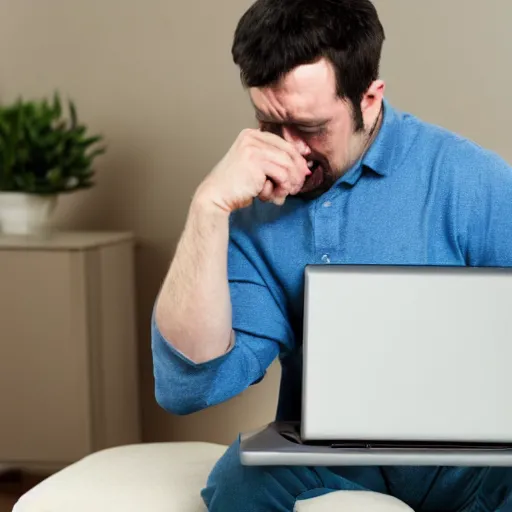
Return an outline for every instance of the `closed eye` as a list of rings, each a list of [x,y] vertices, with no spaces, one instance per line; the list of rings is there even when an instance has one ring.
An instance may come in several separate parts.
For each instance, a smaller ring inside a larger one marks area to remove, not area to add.
[[[318,134],[322,132],[323,131],[325,127],[324,125],[319,125],[321,126],[313,126],[315,127],[309,126],[296,126],[295,128],[300,132],[306,134]]]

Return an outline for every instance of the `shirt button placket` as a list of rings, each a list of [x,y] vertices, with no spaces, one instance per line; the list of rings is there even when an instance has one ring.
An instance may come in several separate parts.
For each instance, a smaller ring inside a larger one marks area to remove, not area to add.
[[[321,259],[323,263],[328,264],[331,262],[329,254],[324,254]],[[330,208],[332,205],[331,201],[325,201],[322,206],[324,207],[322,208]]]
[[[338,231],[339,227],[339,220],[333,202],[333,197],[324,199],[322,202],[317,203],[315,210],[315,230],[316,250],[321,263],[329,265],[332,261],[332,250],[336,251],[339,244],[339,235]]]

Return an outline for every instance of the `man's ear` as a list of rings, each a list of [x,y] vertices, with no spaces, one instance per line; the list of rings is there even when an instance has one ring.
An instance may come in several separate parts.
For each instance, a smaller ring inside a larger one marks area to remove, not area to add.
[[[384,81],[380,80],[375,80],[370,86],[367,90],[363,97],[361,104],[361,109],[363,113],[370,112],[377,107],[378,111],[379,109],[384,97],[385,87]]]

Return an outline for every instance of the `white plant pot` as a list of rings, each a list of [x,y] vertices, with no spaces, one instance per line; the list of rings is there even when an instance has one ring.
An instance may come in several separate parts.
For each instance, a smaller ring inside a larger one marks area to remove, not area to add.
[[[57,195],[40,195],[17,192],[0,192],[0,233],[12,235],[44,235],[49,233],[50,229],[50,219],[57,202]]]

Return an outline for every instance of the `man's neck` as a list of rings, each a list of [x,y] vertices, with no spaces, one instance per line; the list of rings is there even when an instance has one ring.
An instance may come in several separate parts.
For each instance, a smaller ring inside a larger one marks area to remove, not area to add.
[[[373,122],[370,129],[365,135],[365,139],[362,150],[360,154],[358,159],[362,159],[372,145],[379,133],[382,125],[383,120],[384,108],[384,104],[381,102],[381,106],[376,117]]]
[[[370,148],[375,140],[381,128],[383,120],[383,112],[384,106],[383,103],[376,117],[372,123],[370,129],[364,131],[360,136],[360,140],[358,144],[358,149],[354,150],[353,156],[347,164],[346,168],[341,175],[343,175],[356,164],[355,163],[361,160]]]
[[[382,122],[384,118],[384,103],[382,103],[377,115],[373,121],[369,130],[365,130],[361,137],[361,143],[360,148],[357,152],[349,166],[347,170],[351,168],[357,161],[362,160],[368,151],[372,146],[379,133],[382,126]]]

